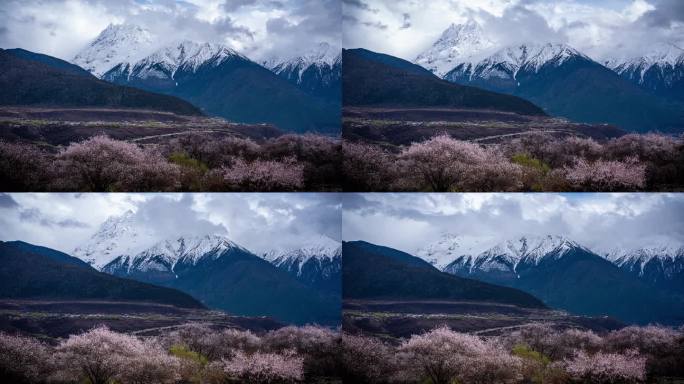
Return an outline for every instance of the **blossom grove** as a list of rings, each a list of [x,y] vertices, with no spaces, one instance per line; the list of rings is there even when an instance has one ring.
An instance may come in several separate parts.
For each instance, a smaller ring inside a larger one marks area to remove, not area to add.
[[[362,191],[466,191],[470,192],[491,191],[648,191],[666,190],[684,187],[684,141],[680,138],[655,134],[630,134],[602,142],[574,136],[557,138],[539,133],[531,134],[497,144],[483,145],[454,139],[445,134],[401,147],[383,147],[365,143],[347,141],[343,143],[343,171],[345,179],[345,190]]]
[[[659,378],[684,376],[684,331],[656,326],[641,327],[632,326],[601,334],[581,329],[560,329],[544,323],[531,323],[497,336],[480,336],[462,333],[442,327],[401,339],[382,339],[363,335],[342,333],[317,326],[290,326],[259,334],[239,329],[216,329],[209,325],[194,323],[169,330],[157,336],[137,337],[100,327],[59,340],[44,342],[30,337],[0,333],[0,378],[2,382],[25,383],[66,383],[85,382],[95,384],[118,383],[303,383],[307,382],[400,383],[466,384],[507,383],[515,384],[532,383],[635,383],[658,382]]]

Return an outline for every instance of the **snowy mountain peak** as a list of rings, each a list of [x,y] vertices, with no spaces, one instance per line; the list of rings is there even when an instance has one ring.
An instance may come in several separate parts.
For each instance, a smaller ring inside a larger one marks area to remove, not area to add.
[[[304,63],[311,65],[311,64],[324,63],[331,67],[340,56],[341,52],[339,48],[331,46],[328,42],[321,42],[313,48],[302,55],[301,58]]]
[[[673,66],[684,61],[684,49],[673,43],[666,42],[662,42],[653,45],[644,55],[630,56],[624,56],[605,59],[603,62],[607,67],[619,72],[632,66],[648,68],[654,65],[668,65]]]
[[[533,235],[527,235],[515,240],[509,240],[498,244],[479,255],[478,258],[502,257],[506,258],[515,264],[525,261],[537,265],[543,259],[548,256],[561,257],[568,252],[575,249],[585,249],[577,243],[562,236],[552,235],[541,236]]]
[[[134,265],[145,265],[147,261],[159,258],[166,260],[169,264],[174,265],[180,262],[191,265],[195,265],[205,257],[218,258],[227,250],[232,249],[238,249],[245,252],[249,252],[247,250],[223,236],[219,235],[188,235],[165,240],[159,242],[149,248],[144,250],[136,255],[132,256],[129,268]]]
[[[684,242],[671,240],[664,243],[659,243],[656,245],[649,245],[638,248],[616,248],[599,253],[605,258],[620,268],[648,281],[659,284],[681,281],[682,274],[684,273]]]
[[[590,58],[564,43],[547,43],[526,43],[502,48],[478,61],[466,60],[456,64],[443,78],[450,81],[471,81],[475,79],[501,79],[506,81],[515,80],[520,72],[528,74],[532,73],[536,74],[543,68],[560,66],[569,60],[575,58],[592,61]]]
[[[483,51],[487,51],[494,47],[495,43],[487,37],[486,37],[482,28],[476,21],[471,19],[463,24],[452,24],[444,31],[436,42],[424,52],[417,56],[415,62],[441,77],[451,70],[459,63],[469,61],[474,61],[476,57],[481,55]]]
[[[559,65],[571,58],[576,57],[580,57],[591,60],[575,49],[563,43],[528,43],[522,44],[516,47],[504,49],[505,54],[501,55],[501,51],[493,56],[500,58],[504,61],[508,60],[517,64],[521,67],[525,67],[536,72],[544,65],[548,63]]]
[[[288,78],[292,78],[297,84],[301,83],[304,72],[312,68],[319,73],[329,71],[337,64],[341,63],[341,48],[333,46],[326,42],[322,42],[301,54],[289,57],[276,57],[263,61],[261,64],[276,74]]]
[[[93,73],[95,76],[100,77],[111,68],[120,63],[126,63],[130,64],[139,60],[148,54],[153,49],[153,44],[157,38],[148,30],[139,26],[131,24],[110,24],[87,46],[75,56],[72,62]]]
[[[444,269],[448,264],[460,257],[466,257],[478,254],[485,250],[489,243],[485,238],[471,238],[444,232],[438,241],[418,249],[415,255],[430,263],[440,270]]]
[[[301,277],[306,264],[310,268],[317,270],[324,275],[329,275],[332,271],[331,266],[336,264],[339,268],[341,264],[342,250],[341,242],[334,240],[327,236],[323,235],[318,235],[308,239],[297,247],[291,248],[275,249],[264,253],[262,257],[278,268],[285,269],[296,276]]]
[[[154,52],[148,56],[143,58],[127,69],[129,70],[128,76],[133,75],[143,79],[153,77],[164,78],[168,77],[173,78],[176,72],[180,69],[190,72],[196,72],[198,68],[206,63],[216,66],[220,64],[228,58],[235,57],[246,58],[235,51],[229,48],[219,44],[205,43],[198,43],[193,41],[185,40],[161,48]]]
[[[138,251],[147,245],[147,234],[142,231],[134,225],[133,221],[134,215],[133,211],[128,211],[120,216],[112,216],[102,223],[98,229],[84,245],[76,248],[73,252],[73,256],[77,257],[90,264],[95,268],[100,269],[118,256],[130,254]]]
[[[684,67],[684,49],[676,44],[664,42],[653,45],[646,54],[638,56],[626,56],[603,59],[603,64],[620,75],[635,81],[643,86],[647,72],[656,73],[662,78],[666,86],[670,86],[672,82],[681,79],[681,71],[674,69]]]
[[[667,259],[672,260],[679,258],[684,258],[684,245],[682,244],[671,243],[654,246],[648,246],[640,248],[614,248],[601,254],[608,260],[619,266],[621,266],[626,263],[638,263],[644,265],[653,259],[659,259],[663,260]]]
[[[518,264],[537,265],[548,257],[559,259],[569,252],[575,250],[588,250],[575,242],[562,236],[550,235],[527,235],[516,238],[501,242],[492,246],[490,241],[482,241],[477,246],[467,250],[457,248],[457,251],[444,250],[442,245],[438,242],[429,249],[435,253],[435,257],[440,260],[438,267],[446,272],[454,273],[458,271],[466,271],[470,273],[476,271],[505,271],[515,273]],[[445,266],[440,268],[440,264]]]
[[[303,263],[312,258],[323,259],[332,259],[341,254],[341,242],[335,240],[325,235],[318,235],[305,240],[300,246],[294,247],[288,247],[267,251],[261,256],[266,260],[272,263],[276,264],[286,258],[296,258]]]

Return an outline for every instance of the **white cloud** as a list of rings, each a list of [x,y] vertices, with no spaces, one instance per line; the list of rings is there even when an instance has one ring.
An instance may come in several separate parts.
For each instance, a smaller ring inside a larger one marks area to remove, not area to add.
[[[410,194],[349,194],[344,196],[343,240],[364,240],[412,252],[436,240],[445,232],[475,239],[485,239],[492,243],[527,234],[545,235],[550,234],[566,236],[589,247],[600,249],[615,247],[637,247],[666,241],[684,245],[684,194],[608,194],[602,193],[580,194],[561,194],[547,193],[525,194]]]
[[[684,9],[680,0],[602,0],[596,1],[576,0],[431,0],[428,7],[423,1],[365,0],[345,0],[343,10],[343,45],[347,48],[361,47],[412,60],[420,53],[429,47],[451,23],[461,23],[471,17],[483,25],[489,36],[503,46],[524,41],[545,41],[565,42],[593,57],[597,60],[614,54],[625,55],[643,54],[653,43],[661,41],[684,43],[684,26],[681,15],[676,14]],[[402,28],[405,13],[411,18],[411,28]]]
[[[139,25],[150,30],[159,40],[160,45],[168,42],[188,39],[226,44],[257,61],[272,56],[286,56],[298,54],[321,42],[327,42],[334,46],[341,46],[341,7],[338,0],[193,0],[181,1],[159,0],[5,0],[0,3],[0,14],[3,24],[0,28],[0,48],[21,48],[69,60],[100,33],[110,23],[118,24],[125,22]]]
[[[180,235],[221,234],[257,253],[280,247],[297,247],[314,235],[324,234],[337,240],[341,240],[341,207],[339,194],[269,194],[265,193],[187,194],[176,193],[166,194],[116,194],[98,193],[76,194],[3,194],[0,206],[0,241],[20,240],[69,252],[86,241],[107,218],[120,215],[129,210],[135,211],[133,225],[139,233],[144,233],[150,238],[144,243],[150,243]]]

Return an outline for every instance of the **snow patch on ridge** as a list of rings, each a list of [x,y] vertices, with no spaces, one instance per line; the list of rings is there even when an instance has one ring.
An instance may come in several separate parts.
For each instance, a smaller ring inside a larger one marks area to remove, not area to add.
[[[134,254],[149,246],[152,234],[146,233],[134,225],[134,211],[129,211],[122,215],[108,218],[90,238],[85,244],[77,248],[72,252],[73,256],[79,258],[99,270],[107,264],[119,256]]]
[[[325,42],[321,42],[311,49],[300,55],[282,58],[273,58],[263,61],[262,65],[276,74],[280,74],[284,72],[289,73],[298,73],[298,82],[301,82],[302,76],[305,71],[312,66],[320,71],[324,69],[331,68],[336,64],[341,63],[341,48],[333,46]]]
[[[293,248],[283,248],[270,250],[262,254],[262,258],[270,262],[277,267],[285,263],[292,265],[297,264],[299,273],[301,273],[302,266],[311,260],[331,261],[337,257],[341,257],[342,251],[341,242],[334,240],[327,236],[323,235],[318,235],[307,240],[300,246]]]
[[[73,58],[72,62],[89,71],[96,76],[100,77],[105,73],[119,64],[131,64],[141,59],[150,53],[154,48],[154,42],[158,39],[150,31],[137,25],[127,24],[110,24],[107,28],[102,31],[95,40],[88,45]]]
[[[475,63],[481,59],[484,52],[491,51],[495,46],[495,42],[487,37],[486,37],[482,28],[478,23],[473,20],[469,20],[463,24],[451,24],[431,47],[416,57],[415,63],[422,66],[436,74],[437,76],[442,77],[460,63]]]

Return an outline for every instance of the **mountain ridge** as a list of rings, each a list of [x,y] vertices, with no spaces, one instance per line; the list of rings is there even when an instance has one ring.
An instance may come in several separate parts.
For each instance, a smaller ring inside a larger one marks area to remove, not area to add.
[[[74,72],[73,68],[65,68],[64,62],[58,59],[32,52],[18,56],[7,50],[0,50],[0,67],[4,68],[0,75],[0,105],[31,105],[128,108],[149,109],[172,112],[181,115],[202,115],[201,111],[188,102],[172,96],[153,93],[130,87],[116,85],[98,79]]]
[[[486,37],[482,27],[470,20],[459,27],[450,26],[435,44],[417,57],[415,62],[427,65],[442,78],[457,84],[473,86],[520,97],[536,104],[552,115],[568,118],[577,122],[613,124],[635,132],[659,131],[676,132],[684,130],[684,104],[679,101],[684,95],[684,83],[669,94],[678,93],[678,97],[667,98],[631,78],[629,73],[606,67],[606,61],[595,60],[564,43],[545,42],[541,43],[518,43],[510,45],[498,45]],[[684,78],[684,64],[679,71],[670,68],[670,76]],[[488,44],[479,44],[485,40]]]
[[[19,245],[16,243],[0,242],[0,293],[0,297],[11,298],[109,300],[153,302],[191,308],[206,308],[201,303],[189,295],[176,290],[112,276],[95,270],[91,267],[70,262],[59,261],[57,257],[46,255],[50,253],[65,254],[48,248],[25,243]]]
[[[533,296],[513,288],[504,287],[475,280],[453,276],[439,271],[423,260],[403,252],[387,247],[359,241],[360,242],[343,242],[343,299],[433,300],[438,299],[491,302],[534,308],[547,308],[542,302]]]
[[[402,59],[362,49],[344,49],[343,54],[343,105],[348,106],[365,106],[444,107],[498,110],[530,115],[546,115],[542,110],[530,102],[514,96],[506,95],[468,86],[453,84],[439,78],[426,69]]]
[[[456,257],[442,271],[458,276],[521,289],[542,299],[549,305],[583,315],[610,315],[629,322],[645,323],[653,321],[672,323],[684,316],[684,302],[680,299],[681,292],[670,288],[639,277],[637,273],[629,268],[633,263],[620,265],[566,237],[547,235],[543,236],[524,236],[502,241],[474,255],[459,249],[467,248],[455,240],[452,248],[438,241],[439,247],[425,247],[424,249],[441,249]],[[440,255],[417,253],[440,261]],[[684,265],[684,258],[680,258],[679,266]]]

